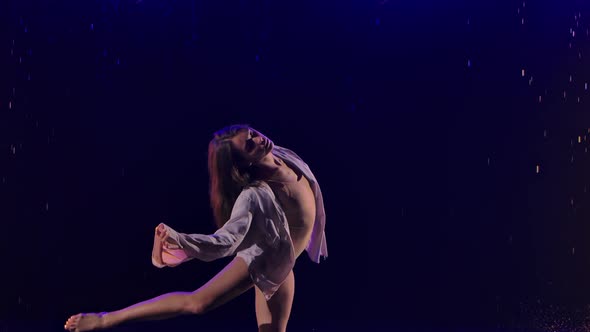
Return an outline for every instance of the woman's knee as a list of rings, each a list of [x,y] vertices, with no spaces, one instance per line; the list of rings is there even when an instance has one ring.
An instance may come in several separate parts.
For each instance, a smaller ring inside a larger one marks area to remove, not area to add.
[[[199,315],[204,313],[208,311],[213,301],[208,301],[199,294],[189,294],[185,303],[185,312],[189,314]]]

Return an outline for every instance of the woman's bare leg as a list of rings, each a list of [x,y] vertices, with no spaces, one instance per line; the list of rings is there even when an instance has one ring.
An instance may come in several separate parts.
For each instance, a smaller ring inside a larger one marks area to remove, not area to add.
[[[98,314],[80,314],[73,316],[66,322],[65,329],[78,332],[99,329],[109,328],[125,322],[136,320],[162,319],[185,314],[201,314],[217,307],[236,297],[252,287],[247,265],[241,258],[236,257],[221,271],[212,279],[200,288],[193,292],[177,292],[165,294],[114,312]]]
[[[291,271],[287,278],[269,301],[266,300],[261,290],[257,286],[255,292],[255,298],[256,314],[259,332],[285,332],[290,315],[294,296],[295,287],[295,283],[293,271]]]

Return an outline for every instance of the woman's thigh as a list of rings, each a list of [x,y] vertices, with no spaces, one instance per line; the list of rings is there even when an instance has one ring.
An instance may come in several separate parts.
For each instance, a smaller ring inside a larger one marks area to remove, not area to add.
[[[235,257],[225,268],[209,281],[190,295],[193,299],[193,303],[195,303],[201,307],[199,312],[205,312],[213,309],[227,302],[243,293],[252,287],[253,284],[250,278],[247,264],[239,257]]]
[[[282,332],[286,331],[287,324],[289,319],[293,301],[295,288],[295,283],[293,271],[291,271],[284,282],[270,300],[266,301],[263,292],[257,287],[255,287],[255,298],[256,314],[259,330],[261,332],[273,332],[277,331]]]

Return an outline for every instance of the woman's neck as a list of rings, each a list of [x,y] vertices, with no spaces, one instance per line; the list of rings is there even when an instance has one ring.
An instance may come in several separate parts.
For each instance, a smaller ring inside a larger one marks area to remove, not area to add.
[[[264,181],[271,179],[275,176],[277,172],[283,164],[283,162],[271,153],[270,153],[265,156],[258,162],[252,166],[253,170],[253,174],[256,179]]]

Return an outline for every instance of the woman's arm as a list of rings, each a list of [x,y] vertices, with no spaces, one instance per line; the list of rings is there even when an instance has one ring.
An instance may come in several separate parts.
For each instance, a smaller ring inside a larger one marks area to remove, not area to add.
[[[253,201],[249,194],[242,192],[234,204],[230,218],[223,227],[211,235],[179,233],[170,227],[162,223],[156,229],[156,237],[154,241],[155,254],[152,254],[152,261],[154,265],[159,267],[168,266],[172,267],[195,258],[204,261],[210,261],[232,255],[243,240],[247,233],[251,225],[254,206]],[[157,241],[161,241],[160,252],[158,256],[158,245]]]

